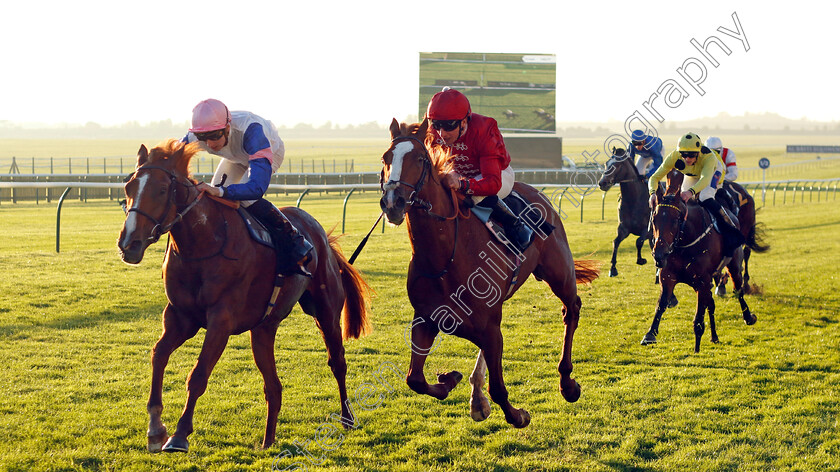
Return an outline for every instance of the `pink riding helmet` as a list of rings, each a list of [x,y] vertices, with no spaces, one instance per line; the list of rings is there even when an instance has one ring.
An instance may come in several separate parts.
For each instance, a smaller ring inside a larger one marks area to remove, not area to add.
[[[221,101],[214,99],[207,99],[195,106],[193,110],[192,121],[192,126],[189,131],[195,133],[199,133],[213,131],[225,128],[231,122],[231,117],[227,108]]]

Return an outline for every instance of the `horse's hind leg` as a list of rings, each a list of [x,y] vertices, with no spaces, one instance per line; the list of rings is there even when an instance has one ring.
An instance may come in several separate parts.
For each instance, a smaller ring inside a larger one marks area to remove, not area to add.
[[[338,299],[334,297],[335,293],[331,294],[324,292],[316,295],[316,307],[315,318],[324,340],[328,356],[328,364],[338,384],[340,401],[341,417],[340,421],[345,428],[352,428],[355,423],[355,417],[350,409],[346,386],[346,376],[347,368],[341,330],[340,320],[344,297]]]
[[[483,389],[487,367],[483,351],[479,350],[474,369],[469,379],[472,388],[471,392],[470,405],[471,418],[477,421],[482,421],[488,418],[491,412],[491,407],[488,399],[484,394]]]
[[[438,375],[438,383],[434,385],[427,383],[424,372],[424,365],[427,357],[434,349],[434,342],[439,329],[435,323],[427,321],[416,316],[411,325],[411,356],[409,369],[406,380],[408,386],[415,392],[432,396],[440,400],[445,399],[449,393],[462,379],[462,373],[455,371]]]
[[[565,265],[554,261],[539,264],[534,273],[539,273],[541,279],[546,281],[554,294],[560,299],[563,304],[562,312],[564,325],[563,342],[563,352],[558,367],[561,378],[560,385],[561,394],[569,402],[575,402],[580,396],[580,385],[570,376],[573,369],[572,357],[573,338],[578,325],[581,301],[577,293],[576,277],[574,272],[568,273]],[[558,249],[557,251],[563,254],[571,260],[571,255]],[[545,252],[553,257],[557,252],[551,253]]]
[[[169,438],[166,427],[162,422],[161,416],[163,408],[162,401],[162,385],[165,368],[172,353],[188,339],[194,336],[198,330],[198,326],[183,323],[182,319],[177,316],[175,310],[171,305],[167,305],[163,313],[163,324],[164,328],[161,336],[153,348],[151,357],[152,371],[152,379],[149,399],[147,405],[147,411],[149,415],[149,427],[147,433],[147,448],[149,452],[161,452],[163,445]]]
[[[748,246],[744,246],[743,251],[743,272],[742,293],[747,294],[752,293],[751,287],[749,284],[750,277],[748,267],[748,263],[751,255],[752,249]]]
[[[741,274],[741,259],[736,251],[736,257],[733,257],[728,266],[729,272],[731,273],[734,287],[734,294],[738,299],[741,308],[743,319],[747,325],[752,325],[756,323],[757,318],[750,310],[744,298],[745,288],[745,284]],[[746,253],[744,253],[744,259],[746,259]]]
[[[481,342],[481,348],[484,353],[489,375],[489,392],[492,399],[500,406],[504,413],[507,422],[517,428],[527,427],[530,422],[530,415],[525,409],[517,409],[512,406],[508,399],[508,392],[504,384],[502,369],[503,338],[499,326],[495,325],[493,326],[488,326],[484,332]]]
[[[265,432],[262,444],[262,450],[270,447],[275,440],[277,420],[282,403],[282,385],[277,374],[274,347],[277,327],[277,323],[263,323],[250,331],[253,357],[264,381],[264,393],[267,404],[267,415]]]
[[[637,238],[636,242],[637,256],[637,262],[636,260],[637,265],[645,265],[648,261],[642,257],[642,249],[644,244],[647,240],[647,235],[643,234]]]
[[[704,317],[707,305],[708,307],[711,299],[713,304],[710,286],[703,283],[702,287],[697,289],[697,307],[695,317],[693,322],[695,337],[695,353],[699,353],[700,349],[700,344],[702,336],[705,331],[705,326]]]

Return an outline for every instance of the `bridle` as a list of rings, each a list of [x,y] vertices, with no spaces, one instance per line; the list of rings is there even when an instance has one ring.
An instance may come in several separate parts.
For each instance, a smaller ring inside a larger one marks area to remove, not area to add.
[[[151,220],[155,225],[152,229],[147,241],[152,244],[158,241],[162,235],[170,231],[174,225],[181,221],[186,213],[188,213],[200,200],[205,192],[200,192],[193,201],[188,204],[184,209],[178,212],[171,222],[163,224],[166,217],[170,211],[170,207],[175,207],[177,212],[177,206],[175,202],[177,187],[173,184],[178,184],[188,188],[198,185],[191,182],[185,183],[180,182],[178,177],[171,171],[163,167],[151,165],[145,165],[138,168],[124,180],[128,182],[132,181],[141,171],[158,170],[162,171],[169,175],[170,181],[169,189],[166,206],[159,219],[138,207],[129,208],[124,211],[128,214],[131,212],[135,212]]]
[[[708,223],[704,231],[690,243],[683,245],[680,244],[684,235],[684,231],[688,216],[687,207],[684,215],[683,212],[678,206],[667,203],[659,203],[651,214],[651,218],[652,220],[659,207],[673,208],[677,211],[681,221],[679,228],[675,237],[667,249],[666,256],[671,254],[676,249],[685,249],[693,246],[700,242],[704,237],[711,233],[711,230],[713,226],[712,222]]]
[[[628,182],[632,182],[639,181],[644,182],[644,177],[639,173],[637,168],[633,164],[630,160],[629,155],[623,159],[615,159],[616,162],[622,161],[626,161],[630,167],[632,167],[635,177],[629,177],[625,179],[617,181],[613,180],[612,185],[624,183]],[[615,174],[617,170],[617,166],[612,166],[613,173],[612,171],[610,174]],[[605,171],[603,175],[607,175],[607,171]],[[617,157],[615,156],[611,156],[611,159]]]
[[[392,146],[400,140],[412,140],[420,144],[425,154],[419,159],[422,165],[422,169],[421,174],[418,179],[413,185],[401,180],[394,180],[390,179],[386,182],[380,181],[381,187],[383,193],[390,190],[396,189],[400,184],[412,189],[411,193],[406,204],[409,205],[427,203],[430,210],[431,205],[417,197],[431,171],[431,160],[425,145],[421,140],[413,136],[400,136],[392,139]]]

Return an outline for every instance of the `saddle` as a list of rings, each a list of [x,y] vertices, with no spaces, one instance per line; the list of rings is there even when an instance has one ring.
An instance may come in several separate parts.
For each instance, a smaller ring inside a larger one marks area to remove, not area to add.
[[[271,237],[270,233],[262,223],[255,217],[248,212],[245,208],[240,206],[237,211],[244,221],[250,235],[253,240],[272,249],[277,249]]]
[[[556,228],[547,221],[545,216],[541,213],[539,209],[516,191],[512,191],[508,196],[502,199],[514,214],[519,215],[519,218],[534,231],[534,234],[544,239]],[[506,235],[503,225],[495,221],[491,220],[492,209],[474,204],[471,209],[478,219],[482,221],[497,241],[509,248],[513,253],[514,249]],[[522,249],[522,253],[533,243],[533,237],[526,247]]]

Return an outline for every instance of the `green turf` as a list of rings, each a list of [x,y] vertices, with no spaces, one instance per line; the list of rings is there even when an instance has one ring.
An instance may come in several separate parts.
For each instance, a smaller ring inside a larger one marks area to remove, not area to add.
[[[55,205],[11,204],[0,205],[0,258],[5,276],[0,279],[0,427],[6,440],[0,459],[2,471],[206,471],[234,471],[284,469],[347,471],[518,471],[523,470],[579,471],[770,470],[837,471],[840,452],[840,375],[837,370],[840,335],[837,233],[840,228],[840,206],[823,195],[819,199],[765,205],[758,214],[773,250],[752,257],[751,273],[762,294],[746,297],[759,322],[748,328],[740,318],[737,301],[730,297],[717,301],[718,346],[704,337],[699,354],[693,354],[693,291],[682,285],[676,289],[682,303],[665,314],[656,346],[638,345],[651,320],[658,292],[651,265],[636,267],[634,246],[626,241],[618,256],[619,277],[597,279],[591,287],[579,286],[583,309],[574,348],[575,376],[584,389],[580,401],[570,405],[559,396],[557,370],[563,329],[557,302],[544,285],[531,279],[505,307],[505,376],[512,403],[531,412],[532,425],[519,431],[508,426],[497,406],[487,421],[478,424],[469,418],[466,381],[444,401],[414,394],[399,377],[383,370],[390,362],[405,373],[410,352],[402,337],[412,315],[405,292],[405,275],[410,253],[405,227],[377,229],[356,264],[375,290],[372,335],[346,344],[349,391],[355,406],[366,388],[378,395],[367,411],[357,407],[359,428],[325,437],[339,402],[318,329],[298,308],[281,326],[276,344],[277,364],[285,390],[275,447],[259,451],[265,412],[261,381],[253,363],[246,334],[232,338],[197,409],[189,454],[153,455],[145,452],[150,349],[160,333],[160,312],[165,301],[160,275],[163,243],[151,247],[141,265],[133,268],[120,262],[115,243],[124,216],[115,202],[66,202],[62,214],[62,252],[55,253]],[[572,200],[565,201],[566,227],[575,257],[608,261],[615,230],[615,192],[608,192],[602,221],[600,191],[583,199],[583,224]],[[184,382],[200,348],[203,332],[173,354],[164,382],[164,421],[173,430],[185,398]],[[477,350],[465,340],[446,336],[427,364],[427,374],[455,369],[469,373]],[[349,255],[379,214],[376,193],[352,196],[343,247]],[[301,205],[328,228],[341,224],[341,196],[310,196]],[[280,205],[295,204],[291,197],[273,200]],[[308,456],[296,448],[308,441]],[[375,379],[381,370],[388,387]]]

